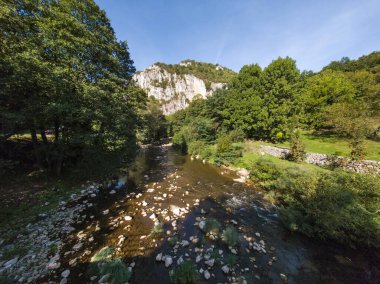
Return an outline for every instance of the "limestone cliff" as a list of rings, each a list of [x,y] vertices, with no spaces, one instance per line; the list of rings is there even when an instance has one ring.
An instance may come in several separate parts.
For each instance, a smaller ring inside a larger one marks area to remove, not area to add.
[[[143,71],[135,74],[134,79],[140,87],[148,93],[148,96],[152,96],[161,102],[162,107],[164,114],[170,114],[175,112],[188,106],[189,102],[196,96],[206,97],[212,95],[216,89],[223,88],[226,84],[236,73],[226,68],[216,65],[205,63],[201,63],[193,61],[184,61],[179,64],[173,65],[169,65],[161,63],[157,63],[149,67]]]

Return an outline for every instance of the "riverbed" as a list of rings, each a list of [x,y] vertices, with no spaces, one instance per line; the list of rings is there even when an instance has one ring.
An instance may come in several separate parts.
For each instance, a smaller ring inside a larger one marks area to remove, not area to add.
[[[44,247],[43,254],[30,251],[23,259],[15,259],[15,264],[4,272],[31,271],[21,278],[38,283],[49,281],[53,283],[99,283],[99,278],[88,274],[89,263],[96,252],[105,247],[114,248],[114,256],[123,260],[132,272],[130,283],[170,283],[169,271],[188,260],[194,262],[202,283],[262,283],[380,283],[380,262],[379,251],[347,248],[331,242],[321,242],[286,230],[281,223],[277,208],[264,200],[262,191],[253,183],[248,184],[233,171],[211,165],[204,161],[195,160],[164,145],[142,148],[135,161],[111,180],[101,184],[88,186],[77,195],[73,195],[70,202],[63,202],[58,211],[46,214],[40,222],[29,226],[29,241],[36,237],[35,252],[39,242]],[[221,234],[228,226],[239,233],[238,243],[230,248],[222,241]],[[210,220],[215,220],[220,226],[218,232],[209,234],[205,233],[204,224]],[[32,262],[40,267],[34,279]],[[45,266],[43,259],[45,254],[50,255],[49,263]],[[59,247],[56,253],[51,249],[55,246]],[[19,236],[20,240],[26,240],[25,236]]]

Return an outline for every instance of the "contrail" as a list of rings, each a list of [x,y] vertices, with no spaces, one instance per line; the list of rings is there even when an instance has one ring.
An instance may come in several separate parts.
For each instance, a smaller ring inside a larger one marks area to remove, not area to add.
[[[223,53],[227,42],[227,38],[231,29],[232,24],[234,20],[234,14],[230,19],[223,35],[221,44],[215,60],[215,64],[216,64],[220,61],[219,60]]]

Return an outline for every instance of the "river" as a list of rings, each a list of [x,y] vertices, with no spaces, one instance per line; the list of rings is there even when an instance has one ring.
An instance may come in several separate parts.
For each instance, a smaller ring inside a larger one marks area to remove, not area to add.
[[[196,264],[197,268],[209,271],[212,277],[206,281],[202,274],[201,279],[207,283],[232,283],[239,275],[258,283],[380,283],[380,253],[363,249],[351,249],[329,242],[320,242],[286,230],[282,226],[275,207],[265,202],[259,189],[253,185],[244,184],[234,181],[235,173],[191,159],[164,145],[142,149],[126,175],[121,177],[110,188],[115,194],[104,194],[96,206],[87,213],[90,217],[77,235],[85,235],[84,247],[77,253],[66,255],[64,263],[71,271],[69,283],[85,283],[89,280],[86,272],[89,261],[94,252],[105,246],[116,247],[116,254],[128,263],[133,263],[133,274],[130,283],[170,283],[169,270],[176,266],[179,258],[195,261],[199,254],[204,258]],[[227,256],[233,253],[221,241],[204,238],[204,234],[199,228],[199,220],[214,218],[220,222],[222,229],[228,226],[233,226],[240,232],[240,241],[236,249],[236,262],[232,270],[227,274],[223,273],[221,261],[225,264]],[[173,264],[167,269],[162,261],[156,261],[156,256],[161,253],[172,256]],[[162,236],[152,235],[153,224],[158,221],[164,224]],[[219,254],[216,263],[211,267],[204,262],[206,254],[212,255]],[[167,242],[174,234],[178,234],[178,243],[174,248]],[[81,259],[71,268],[68,263],[74,258]],[[66,246],[71,247],[78,240],[74,238]]]

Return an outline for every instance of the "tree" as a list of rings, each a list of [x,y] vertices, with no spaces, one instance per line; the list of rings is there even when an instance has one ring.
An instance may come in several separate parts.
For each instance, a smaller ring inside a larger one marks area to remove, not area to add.
[[[327,107],[337,103],[348,102],[352,101],[355,95],[355,89],[353,85],[342,72],[330,71],[329,69],[307,79],[301,95],[302,103],[304,104],[305,112],[307,116],[307,121],[309,125],[315,128],[321,128],[326,126],[326,122],[324,120],[324,114]]]
[[[350,155],[353,160],[362,160],[365,156],[365,138],[374,132],[380,125],[379,120],[370,116],[368,107],[358,103],[338,103],[328,107],[326,114],[326,119],[335,130],[339,133],[346,135],[350,140],[351,153]]]
[[[153,97],[149,97],[146,107],[141,111],[142,122],[141,129],[139,134],[141,142],[150,143],[158,141],[162,138],[166,137],[167,129],[167,123],[160,104],[158,100]]]
[[[263,120],[261,130],[263,137],[272,140],[282,140],[287,138],[291,127],[289,124],[293,119],[294,116],[301,112],[301,108],[298,96],[297,84],[300,79],[300,73],[294,60],[288,57],[284,58],[279,57],[277,60],[272,61],[272,63],[265,68],[261,77],[261,95],[263,102],[262,112],[265,113],[265,120]]]
[[[13,120],[15,130],[21,132],[27,130],[31,133],[37,163],[41,167],[46,167],[59,173],[66,157],[77,158],[81,156],[81,149],[89,145],[103,147],[110,149],[124,145],[133,146],[135,139],[135,130],[138,119],[136,113],[138,104],[128,91],[132,74],[135,70],[129,54],[127,42],[118,42],[105,14],[92,0],[79,1],[71,0],[34,1],[30,0],[20,1],[12,1],[0,0],[2,9],[0,14],[2,41],[3,45],[0,51],[0,94],[1,122]],[[44,133],[46,129],[54,129],[54,142],[49,141]],[[44,145],[40,144],[37,139],[37,133],[41,134]]]

